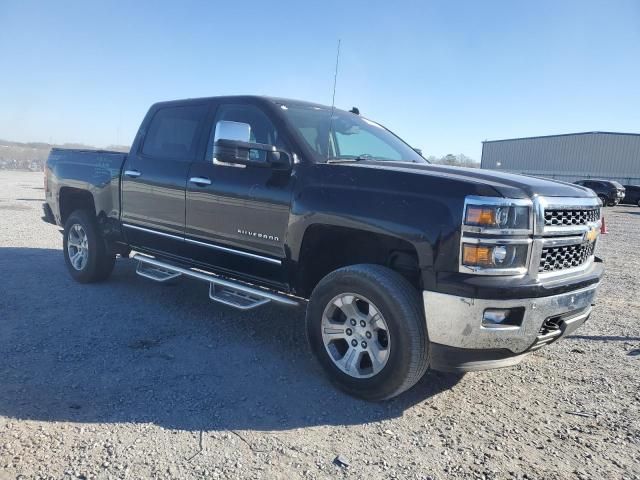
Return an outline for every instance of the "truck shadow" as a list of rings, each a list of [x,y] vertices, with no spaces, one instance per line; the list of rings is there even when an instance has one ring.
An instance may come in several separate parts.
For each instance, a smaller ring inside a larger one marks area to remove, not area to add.
[[[244,314],[208,301],[206,285],[185,279],[172,286],[157,285],[137,276],[132,260],[119,260],[111,279],[103,284],[81,285],[72,281],[66,271],[60,249],[0,248],[0,353],[0,415],[18,419],[83,422],[151,422],[166,428],[198,431],[243,429],[281,430],[320,425],[363,424],[401,416],[405,410],[454,386],[462,378],[460,374],[428,373],[416,387],[395,399],[384,403],[367,403],[340,393],[329,384],[309,354],[304,333],[304,310],[272,306]]]
[[[566,338],[575,339],[595,341],[606,341],[604,342],[613,341],[620,341],[629,342],[640,341],[640,337],[626,336],[621,336],[599,335],[571,335]]]

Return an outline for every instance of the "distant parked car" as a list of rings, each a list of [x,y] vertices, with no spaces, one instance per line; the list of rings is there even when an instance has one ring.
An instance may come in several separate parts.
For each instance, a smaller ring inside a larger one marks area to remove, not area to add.
[[[614,206],[620,203],[625,196],[625,188],[618,182],[608,180],[592,179],[587,180],[580,180],[573,183],[589,188],[595,192],[602,202],[603,206]]]
[[[621,202],[623,204],[632,204],[640,206],[640,186],[636,185],[625,185],[625,196]]]

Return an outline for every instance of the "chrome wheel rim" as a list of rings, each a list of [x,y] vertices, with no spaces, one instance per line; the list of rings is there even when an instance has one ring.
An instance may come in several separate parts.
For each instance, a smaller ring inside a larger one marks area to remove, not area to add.
[[[79,224],[75,224],[70,228],[67,240],[67,251],[70,262],[74,269],[80,271],[84,269],[87,263],[89,254],[88,247],[88,241],[86,233],[83,227]]]
[[[335,296],[325,307],[322,318],[322,337],[325,348],[334,365],[344,373],[355,378],[368,378],[378,374],[385,366],[388,360],[391,346],[389,331],[387,324],[379,309],[369,299],[349,292]]]

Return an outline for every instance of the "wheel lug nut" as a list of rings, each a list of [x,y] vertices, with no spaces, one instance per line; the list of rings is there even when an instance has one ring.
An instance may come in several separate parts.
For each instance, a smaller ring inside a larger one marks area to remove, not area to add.
[[[361,327],[365,327],[366,326],[366,322],[363,320],[361,320],[360,323]]]
[[[351,343],[353,347],[356,347],[358,343],[357,340],[353,339]]]
[[[351,336],[353,332],[351,332],[353,331],[349,328],[346,329],[346,334],[349,336]]]
[[[355,326],[356,325],[356,321],[355,319],[351,319],[350,321],[351,325]]]
[[[366,334],[366,336],[369,340],[372,336],[371,332],[367,331]]]
[[[362,348],[366,349],[367,347],[367,343],[364,341],[363,340],[361,344]]]

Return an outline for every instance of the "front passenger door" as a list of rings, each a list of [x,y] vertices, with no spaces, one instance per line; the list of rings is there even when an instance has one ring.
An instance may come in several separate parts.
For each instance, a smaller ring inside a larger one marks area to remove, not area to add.
[[[197,261],[252,277],[265,278],[279,278],[285,256],[285,237],[288,227],[292,192],[295,178],[291,171],[266,167],[216,162],[213,158],[212,147],[216,124],[220,121],[237,122],[250,125],[251,141],[275,146],[289,151],[287,143],[264,110],[256,104],[223,104],[218,107],[210,135],[208,153],[204,161],[193,162],[188,176],[186,204],[186,240],[190,243]],[[252,151],[251,155],[257,158],[265,152]]]

